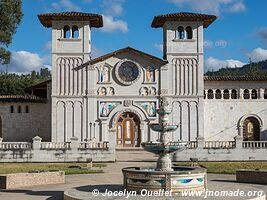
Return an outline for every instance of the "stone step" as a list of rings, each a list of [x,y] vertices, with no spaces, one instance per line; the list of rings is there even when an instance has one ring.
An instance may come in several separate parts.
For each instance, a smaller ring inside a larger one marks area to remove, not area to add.
[[[116,161],[119,162],[154,162],[157,160],[157,156],[151,153],[147,152],[140,148],[117,148],[116,151]]]

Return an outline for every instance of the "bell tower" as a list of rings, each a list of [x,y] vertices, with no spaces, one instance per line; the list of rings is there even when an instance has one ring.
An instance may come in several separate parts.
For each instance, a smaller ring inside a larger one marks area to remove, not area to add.
[[[203,79],[204,67],[203,29],[206,28],[214,22],[218,16],[184,12],[176,13],[155,16],[151,26],[154,28],[163,28],[163,57],[168,61],[168,65],[162,68],[161,73],[161,95],[171,96],[173,100],[173,110],[172,123],[177,123],[181,124],[180,128],[173,134],[173,140],[179,140],[192,141],[197,138],[204,137],[204,112],[203,97],[204,83]]]
[[[97,14],[74,12],[61,12],[57,13],[48,13],[37,15],[43,27],[52,28],[52,110],[52,142],[61,142],[70,141],[70,137],[76,137],[82,141],[86,137],[84,135],[88,128],[88,124],[84,121],[83,122],[84,115],[87,111],[83,110],[86,106],[83,99],[86,94],[88,89],[87,72],[85,68],[79,70],[75,70],[84,63],[90,60],[91,48],[91,29],[94,27],[98,28],[103,26],[102,16]]]

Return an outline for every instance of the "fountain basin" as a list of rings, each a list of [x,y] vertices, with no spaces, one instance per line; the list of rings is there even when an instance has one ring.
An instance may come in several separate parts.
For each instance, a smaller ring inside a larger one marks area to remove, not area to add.
[[[203,168],[195,167],[186,167],[174,166],[172,171],[157,171],[152,167],[130,167],[122,169],[124,180],[124,186],[126,190],[132,191],[136,191],[140,193],[144,190],[151,191],[172,191],[172,193],[180,194],[181,192],[186,191],[198,190],[205,191],[207,186],[207,170]]]
[[[178,125],[164,125],[164,126],[161,124],[157,124],[158,123],[154,124],[151,124],[150,127],[153,131],[162,132],[175,131],[178,127]]]
[[[187,145],[187,143],[183,142],[170,142],[166,145],[160,142],[144,142],[140,145],[147,151],[158,155],[159,154],[166,153],[170,154],[169,153],[177,152],[181,151],[185,149]]]

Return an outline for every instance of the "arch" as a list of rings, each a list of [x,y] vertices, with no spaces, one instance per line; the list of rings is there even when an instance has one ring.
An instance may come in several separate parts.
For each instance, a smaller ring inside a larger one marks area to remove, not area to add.
[[[245,115],[240,119],[238,123],[239,131],[239,135],[243,137],[244,141],[259,141],[260,139],[261,130],[263,125],[263,121],[262,120],[258,115],[254,114],[247,114],[249,115]],[[254,130],[248,130],[249,128]]]
[[[0,115],[0,138],[3,138],[2,125],[2,117]]]
[[[243,93],[243,98],[246,99],[250,99],[250,93],[248,89],[245,89]]]
[[[63,29],[63,38],[70,38],[70,26],[66,25],[65,25]]]
[[[29,107],[28,104],[25,108],[25,113],[29,113]]]
[[[110,119],[109,124],[109,128],[112,129],[116,129],[116,121],[119,115],[125,112],[130,112],[136,114],[140,120],[141,129],[142,129],[143,123],[146,120],[148,120],[145,113],[142,109],[137,106],[134,107],[132,106],[128,108],[126,108],[122,105],[119,105],[113,109],[110,113],[109,116],[113,116]]]
[[[10,113],[14,113],[14,106],[12,104],[10,107]]]
[[[18,113],[21,113],[21,106],[19,104],[18,109]]]
[[[208,92],[207,98],[210,99],[214,99],[214,94],[212,89],[209,89]]]
[[[264,92],[264,99],[267,99],[267,89],[265,89]]]
[[[193,33],[192,28],[193,27],[189,26],[187,27],[186,28],[186,39],[193,39]]]
[[[253,89],[251,93],[251,98],[253,99],[257,99],[258,98],[258,94],[256,89]]]
[[[220,89],[217,89],[215,93],[215,99],[221,99],[222,98],[222,94]]]
[[[135,113],[129,112],[124,112],[119,115],[118,116],[116,122],[116,142],[117,146],[128,147],[140,147],[141,141],[140,119],[139,118]]]
[[[230,98],[230,94],[228,89],[225,89],[223,92],[223,99],[229,99]]]
[[[236,89],[232,89],[231,94],[231,99],[237,99],[237,90]]]
[[[77,25],[73,25],[75,26],[72,26],[72,38],[77,38],[75,39],[79,38],[79,30]]]
[[[184,27],[180,26],[178,28],[178,39],[185,39]]]

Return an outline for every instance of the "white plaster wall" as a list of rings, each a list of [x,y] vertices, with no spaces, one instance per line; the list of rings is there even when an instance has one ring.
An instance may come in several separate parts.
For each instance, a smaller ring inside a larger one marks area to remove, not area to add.
[[[240,99],[236,100],[217,100],[205,100],[204,105],[204,126],[205,130],[204,132],[205,140],[216,141],[216,140],[225,141],[233,141],[233,139],[238,133],[238,123],[241,118],[246,115],[250,114],[254,114],[260,117],[263,122],[261,137],[262,140],[267,140],[267,101],[258,99],[252,100],[244,100]]]
[[[0,103],[0,115],[2,119],[2,129],[3,137],[4,141],[9,142],[21,141],[22,142],[26,141],[31,142],[32,138],[37,135],[43,138],[43,141],[50,141],[51,137],[51,103]],[[10,113],[10,106],[14,106],[14,113]],[[29,105],[29,113],[25,113],[25,107]],[[18,113],[18,107],[20,104],[22,113]]]

